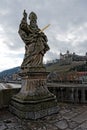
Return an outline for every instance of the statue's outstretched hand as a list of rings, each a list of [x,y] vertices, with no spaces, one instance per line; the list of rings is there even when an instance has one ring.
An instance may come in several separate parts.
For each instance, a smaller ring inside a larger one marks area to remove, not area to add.
[[[24,18],[27,18],[27,14],[25,9],[23,13]]]

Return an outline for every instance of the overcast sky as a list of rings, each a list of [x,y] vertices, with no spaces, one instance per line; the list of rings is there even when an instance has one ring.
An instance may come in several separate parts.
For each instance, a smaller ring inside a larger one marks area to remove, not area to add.
[[[87,6],[87,0],[0,0],[0,71],[21,65],[24,55],[25,50],[24,48],[24,44],[19,35],[18,34],[18,30],[20,22],[22,18],[22,15],[24,8],[28,14],[32,11],[33,11],[37,14],[38,20],[38,24],[39,28],[42,28],[48,24],[51,24],[51,26],[43,32],[47,35],[48,39],[48,43],[50,47],[50,51],[49,51],[45,54],[44,61],[59,58],[59,56],[60,52],[64,53],[68,50],[72,53],[74,52],[80,55],[85,55],[85,54],[87,50]]]

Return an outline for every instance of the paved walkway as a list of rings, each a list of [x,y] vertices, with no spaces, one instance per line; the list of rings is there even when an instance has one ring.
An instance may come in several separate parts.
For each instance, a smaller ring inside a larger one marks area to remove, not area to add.
[[[6,109],[0,110],[0,130],[87,130],[87,105],[81,105],[67,104],[63,104],[61,103],[59,104],[60,108],[59,112],[60,113],[56,114],[33,121],[34,120],[21,120],[19,119],[15,116],[11,114],[8,110],[9,109]]]

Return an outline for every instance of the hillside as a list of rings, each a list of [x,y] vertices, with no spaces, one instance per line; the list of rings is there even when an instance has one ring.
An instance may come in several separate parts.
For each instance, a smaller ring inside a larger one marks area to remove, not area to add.
[[[60,65],[59,62],[48,64],[50,65],[46,64],[45,67],[46,65],[46,70],[49,72],[54,72],[55,71],[59,73],[62,73],[72,71],[76,71],[74,70],[81,71],[87,71],[87,64],[85,63],[83,62],[85,61],[78,61],[80,62],[75,61],[73,62],[71,63],[73,64],[67,65]],[[13,75],[14,74],[19,72],[20,71],[20,67],[17,67],[10,69],[0,72],[0,79],[2,79],[4,77],[8,77]]]
[[[14,68],[10,68],[12,69],[5,70],[1,72],[0,73],[0,78],[7,76],[11,76],[11,75],[19,72],[20,71],[20,67],[16,67]]]
[[[84,61],[80,61],[76,62],[78,61],[73,61],[72,64],[68,65],[60,65],[59,63],[55,63],[51,65],[46,67],[48,69],[46,70],[50,72],[54,71],[61,72],[65,72],[75,70],[75,68],[78,68],[80,66],[84,66],[85,65]]]

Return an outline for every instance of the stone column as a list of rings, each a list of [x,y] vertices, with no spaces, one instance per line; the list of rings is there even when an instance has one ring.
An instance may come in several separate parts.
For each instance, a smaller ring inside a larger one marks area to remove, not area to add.
[[[84,87],[81,89],[82,93],[82,103],[85,103],[85,88]]]
[[[71,102],[74,103],[74,88],[71,88]]]
[[[78,95],[78,88],[76,88],[75,99],[76,97],[76,102],[78,103],[79,102]]]

